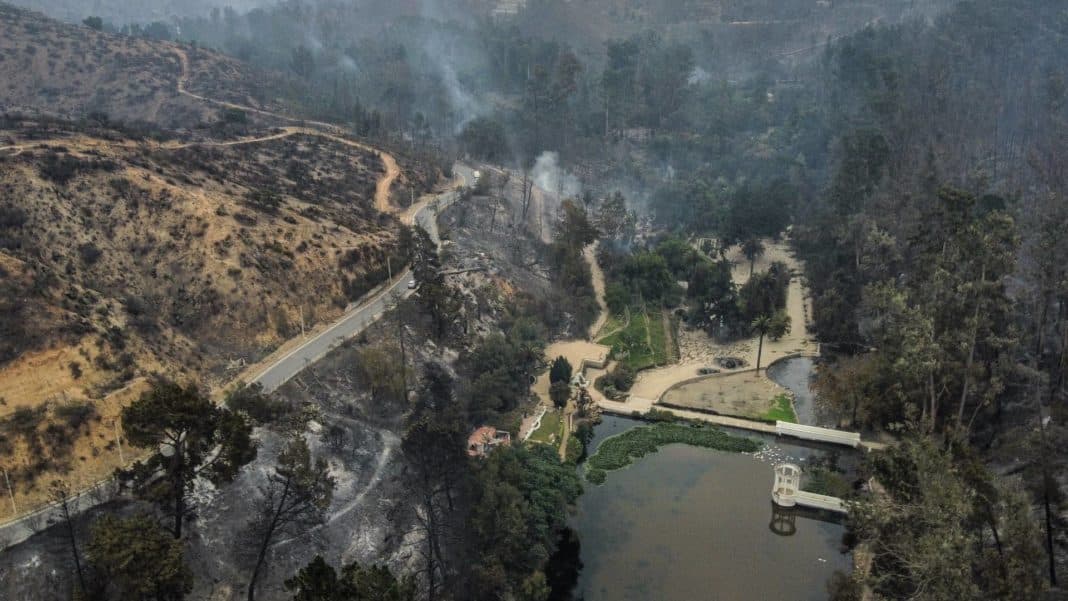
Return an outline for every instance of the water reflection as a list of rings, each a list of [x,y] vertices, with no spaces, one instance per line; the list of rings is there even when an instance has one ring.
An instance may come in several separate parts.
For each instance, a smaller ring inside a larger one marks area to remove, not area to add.
[[[792,536],[796,534],[797,530],[796,520],[797,516],[796,508],[788,508],[782,507],[773,502],[771,502],[772,516],[769,526],[769,530],[773,533],[779,536]]]
[[[612,472],[603,486],[587,486],[571,524],[580,537],[582,569],[575,596],[589,601],[662,600],[825,600],[827,580],[834,571],[850,569],[850,556],[839,551],[844,528],[839,523],[813,519],[804,511],[776,512],[770,501],[773,463],[750,455],[733,454],[673,444],[623,470]],[[823,451],[777,443],[771,437],[763,439],[776,448],[775,456],[813,457]],[[609,432],[617,433],[635,425],[633,420],[609,417],[597,432],[593,447]]]

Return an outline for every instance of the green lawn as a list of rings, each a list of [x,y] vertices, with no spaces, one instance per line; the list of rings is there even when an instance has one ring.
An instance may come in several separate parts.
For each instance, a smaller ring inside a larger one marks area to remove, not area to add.
[[[764,414],[760,416],[760,419],[768,421],[781,421],[793,423],[797,423],[797,418],[793,408],[791,400],[789,396],[785,394],[779,394],[773,401],[775,405]]]
[[[625,314],[619,315],[612,315],[610,314],[606,320],[604,325],[596,334],[600,336],[605,333],[613,333],[623,328],[627,321],[627,317]]]
[[[720,429],[710,426],[696,426],[688,424],[663,422],[650,426],[636,427],[603,441],[595,453],[587,461],[586,479],[595,484],[603,483],[607,476],[606,472],[624,467],[647,454],[657,451],[661,446],[679,443],[731,452],[755,452],[761,448],[762,443],[748,438],[733,436]]]
[[[664,321],[661,314],[661,309],[649,310],[647,315],[639,306],[631,310],[630,322],[622,329],[610,335],[600,339],[599,343],[612,347],[614,358],[627,354],[620,362],[635,371],[668,364],[671,360],[671,353],[668,347],[668,336],[664,329]],[[615,327],[623,326],[621,321]]]
[[[553,444],[557,442],[561,439],[563,425],[561,412],[555,409],[546,412],[542,418],[541,423],[539,428],[533,432],[529,439],[531,441],[546,444]]]

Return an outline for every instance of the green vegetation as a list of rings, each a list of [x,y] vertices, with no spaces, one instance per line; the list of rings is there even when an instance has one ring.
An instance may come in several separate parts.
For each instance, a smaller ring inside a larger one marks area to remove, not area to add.
[[[533,319],[521,318],[514,322],[506,335],[494,335],[483,338],[467,353],[460,360],[461,371],[468,379],[469,410],[477,420],[490,421],[496,414],[514,410],[527,395],[531,378],[535,372],[544,347],[544,341],[540,326]]]
[[[197,480],[206,479],[217,485],[232,481],[242,466],[256,458],[257,448],[251,437],[251,426],[242,414],[217,406],[195,386],[183,387],[172,382],[161,381],[122,411],[122,432],[131,446],[157,451],[145,461],[137,461],[129,469],[117,471],[118,480],[123,487],[128,487],[141,499],[157,503],[173,524],[172,533],[175,539],[182,539],[183,525],[195,508],[191,493]]]
[[[532,433],[529,440],[533,442],[547,444],[553,444],[561,439],[563,431],[563,426],[562,413],[558,410],[548,410],[543,416],[539,428]]]
[[[950,448],[927,436],[909,437],[872,458],[869,468],[886,491],[850,508],[850,521],[861,540],[872,541],[873,563],[881,577],[869,580],[877,598],[941,600],[958,599],[1007,599],[1023,601],[1043,598],[1043,553],[1040,534],[1025,495],[1017,485],[999,481],[978,460],[972,449],[957,444]]]
[[[582,439],[577,432],[569,437],[565,451],[565,462],[572,464],[577,464],[582,458],[585,452],[585,445]]]
[[[572,380],[573,368],[568,360],[562,356],[558,356],[551,364],[549,377],[550,383],[555,383],[559,382],[568,383]]]
[[[781,421],[793,423],[797,423],[797,418],[793,408],[792,401],[788,394],[783,393],[776,396],[773,400],[773,407],[768,410],[765,414],[761,415],[759,419],[767,421]]]
[[[545,445],[515,445],[498,449],[476,467],[470,514],[462,527],[471,542],[469,556],[464,560],[480,568],[471,571],[467,589],[456,597],[478,601],[506,598],[529,598],[505,594],[512,589],[520,590],[533,582],[544,581],[545,560],[550,556],[567,521],[567,508],[581,495],[582,487],[573,465],[561,462],[556,449]]]
[[[192,590],[193,574],[183,560],[183,544],[159,524],[153,515],[145,514],[122,518],[105,514],[92,523],[86,551],[89,563],[98,579],[101,592],[115,597],[98,597],[129,599],[180,599]]]
[[[852,494],[852,487],[842,474],[824,467],[811,467],[805,471],[805,477],[801,487],[804,491],[841,498],[846,498]]]
[[[668,337],[664,327],[664,322],[659,309],[647,311],[640,308],[631,309],[631,318],[625,327],[599,340],[599,343],[612,347],[613,356],[623,365],[633,371],[669,364],[673,354],[668,344]]]
[[[617,311],[613,310],[611,304],[608,305],[611,312],[600,332],[597,332],[598,337],[603,338],[618,331],[623,329],[628,324],[629,320],[628,308],[625,305]],[[618,288],[618,285],[611,285]]]
[[[703,425],[691,425],[672,423],[658,423],[654,425],[637,427],[603,441],[594,454],[589,458],[586,479],[593,484],[603,483],[606,478],[606,472],[624,467],[665,445],[672,444],[682,444],[731,452],[756,452],[763,444],[747,438],[733,436],[715,427]]]
[[[285,589],[294,593],[293,601],[360,601],[370,599],[381,601],[414,601],[417,597],[417,586],[411,577],[397,578],[386,566],[374,565],[367,567],[355,562],[345,565],[341,570],[340,578],[335,569],[318,555],[293,577],[284,582]]]

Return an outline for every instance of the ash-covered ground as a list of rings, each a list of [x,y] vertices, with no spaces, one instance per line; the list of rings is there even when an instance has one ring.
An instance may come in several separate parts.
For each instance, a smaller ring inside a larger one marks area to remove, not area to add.
[[[527,302],[551,308],[557,291],[545,263],[546,247],[535,234],[537,222],[532,208],[523,225],[520,177],[504,185],[456,204],[440,216],[443,237],[442,268],[465,299],[463,316],[465,335],[436,345],[430,338],[429,318],[419,314],[417,303],[409,301],[305,371],[274,394],[309,419],[302,433],[314,456],[326,458],[337,484],[324,525],[281,537],[269,550],[268,562],[257,588],[257,598],[267,601],[290,599],[282,584],[318,553],[335,566],[353,561],[383,563],[402,573],[413,570],[419,536],[406,511],[396,511],[408,502],[403,480],[405,466],[400,446],[408,404],[372,395],[357,362],[368,347],[395,348],[402,321],[412,388],[428,360],[452,365],[466,344],[496,330],[520,294]],[[257,548],[247,529],[285,438],[285,428],[279,425],[257,428],[258,456],[233,482],[217,489],[205,483],[195,489],[196,516],[187,529],[185,557],[196,579],[190,599],[243,599]],[[65,530],[43,524],[41,533],[0,553],[0,599],[58,601],[71,599],[74,567]],[[154,511],[150,504],[117,498],[76,519],[79,543],[84,548],[90,522],[104,512]]]
[[[404,465],[399,450],[404,408],[395,403],[372,403],[354,365],[360,343],[345,345],[299,375],[275,394],[312,416],[303,434],[314,457],[325,457],[337,484],[323,524],[311,529],[283,534],[269,549],[266,567],[257,588],[257,597],[266,601],[291,598],[282,585],[318,553],[335,566],[353,561],[386,563],[402,569],[408,560],[403,539],[409,525],[392,522],[389,518],[393,505],[404,502],[404,491],[398,478]],[[260,428],[256,433],[259,444],[258,459],[244,468],[236,481],[219,491],[205,491],[196,527],[192,529],[187,557],[197,579],[192,598],[235,599],[243,596],[259,544],[248,535],[248,525],[286,439],[284,433]],[[369,341],[385,335],[387,323],[379,323],[366,334]]]

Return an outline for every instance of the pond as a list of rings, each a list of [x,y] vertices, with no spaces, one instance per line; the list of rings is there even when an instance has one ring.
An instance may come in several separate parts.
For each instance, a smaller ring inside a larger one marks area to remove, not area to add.
[[[778,361],[767,368],[767,374],[768,378],[794,393],[794,405],[799,424],[827,427],[835,427],[834,419],[820,412],[815,402],[815,395],[811,388],[811,384],[815,370],[815,361],[809,357],[795,357]]]
[[[804,465],[827,451],[777,442],[772,436],[754,436],[766,442],[766,448],[755,455],[735,454],[681,445],[669,445],[622,470],[610,472],[604,485],[587,485],[571,523],[581,543],[582,567],[574,597],[585,601],[664,600],[826,600],[826,582],[836,570],[850,571],[852,558],[840,550],[844,527],[838,523],[778,513],[779,530],[785,520],[794,531],[789,537],[773,533],[773,509],[770,497],[773,464],[791,459]],[[635,420],[608,416],[595,430],[591,451],[607,437],[642,424]]]

